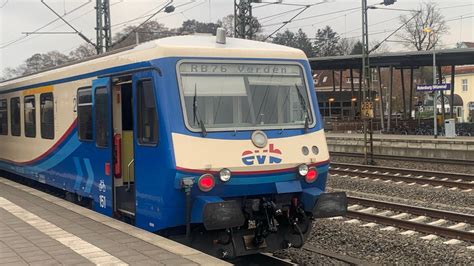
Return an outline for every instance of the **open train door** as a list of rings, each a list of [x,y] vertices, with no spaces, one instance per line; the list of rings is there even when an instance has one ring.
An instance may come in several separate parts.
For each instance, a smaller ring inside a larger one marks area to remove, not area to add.
[[[93,206],[94,210],[112,217],[113,209],[112,203],[113,201],[113,195],[112,190],[113,186],[112,179],[112,163],[113,159],[112,154],[112,139],[111,128],[112,124],[111,105],[111,83],[109,77],[96,79],[92,81],[92,88],[93,112],[92,116],[93,120],[93,137],[94,143],[89,143],[93,157],[85,168],[90,177],[92,174],[93,184],[92,188],[93,202]]]
[[[164,169],[160,166],[169,156],[169,151],[163,150],[163,145],[159,146],[159,125],[157,99],[158,81],[159,79],[156,71],[152,70],[134,73],[132,80],[133,86],[134,110],[134,156],[135,178],[136,200],[136,210],[135,225],[144,229],[152,231],[156,230],[157,224],[145,217],[157,218],[163,206],[160,205],[162,201],[155,200],[160,197],[160,189],[163,189],[164,180],[156,175],[163,175]],[[146,195],[151,195],[155,197],[153,205],[150,204],[150,196],[147,199]]]

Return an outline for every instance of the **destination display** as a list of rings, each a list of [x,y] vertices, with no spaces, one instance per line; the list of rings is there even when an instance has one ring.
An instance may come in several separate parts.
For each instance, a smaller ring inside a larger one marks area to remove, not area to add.
[[[264,64],[246,64],[212,63],[204,63],[195,62],[191,63],[182,63],[179,68],[181,74],[206,74],[229,75],[268,75],[299,76],[301,75],[301,71],[300,67],[296,65]]]

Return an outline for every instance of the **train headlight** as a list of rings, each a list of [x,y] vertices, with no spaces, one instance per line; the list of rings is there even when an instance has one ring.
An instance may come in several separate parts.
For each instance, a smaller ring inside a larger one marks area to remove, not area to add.
[[[308,172],[309,169],[307,165],[305,164],[303,164],[298,167],[298,171],[301,176],[306,176]]]
[[[219,173],[220,179],[222,182],[226,182],[230,180],[231,176],[231,171],[229,169],[225,168],[223,169],[221,169]]]
[[[254,145],[259,148],[264,148],[267,144],[267,139],[268,139],[266,135],[263,131],[258,130],[254,132],[253,133],[251,138]]]
[[[215,180],[213,175],[209,174],[205,174],[201,176],[200,175],[198,182],[199,189],[204,192],[208,192],[208,191],[212,190],[215,185]]]

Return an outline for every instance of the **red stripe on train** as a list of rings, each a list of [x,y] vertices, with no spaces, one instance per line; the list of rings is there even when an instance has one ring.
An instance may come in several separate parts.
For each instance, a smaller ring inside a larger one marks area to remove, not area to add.
[[[23,162],[16,162],[9,160],[3,159],[3,161],[9,162],[14,164],[23,165],[32,164],[44,158],[54,151],[59,145],[61,145],[68,136],[73,131],[76,126],[77,119],[76,118],[66,131],[56,143],[50,148],[45,152],[36,158],[29,161]]]

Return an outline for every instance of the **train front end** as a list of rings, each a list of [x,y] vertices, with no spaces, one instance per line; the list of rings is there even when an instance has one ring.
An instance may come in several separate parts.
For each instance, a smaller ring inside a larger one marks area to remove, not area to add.
[[[186,196],[186,231],[192,246],[219,257],[234,257],[260,252],[267,252],[289,247],[301,247],[310,233],[313,219],[344,215],[348,206],[345,193],[325,193],[329,162],[329,155],[310,70],[307,60],[284,60],[248,59],[234,60],[184,59],[179,61],[176,68],[184,123],[183,130],[172,133],[173,148],[177,172],[174,185]]]

